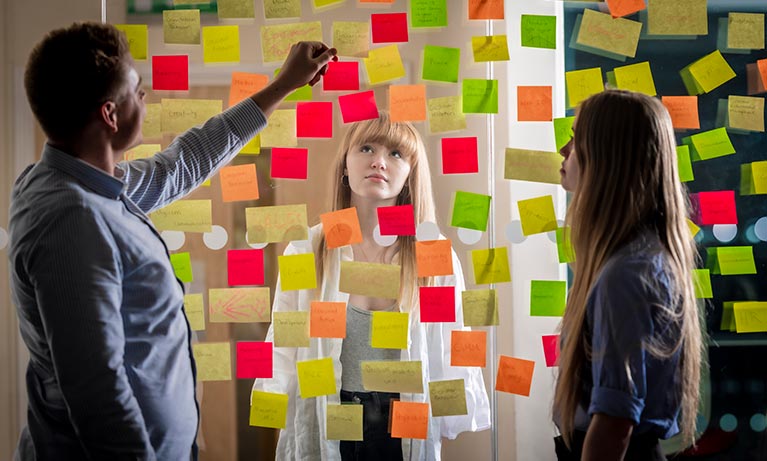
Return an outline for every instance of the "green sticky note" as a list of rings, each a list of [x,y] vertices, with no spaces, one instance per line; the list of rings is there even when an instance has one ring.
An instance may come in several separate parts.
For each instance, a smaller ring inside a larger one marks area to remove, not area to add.
[[[693,269],[693,278],[695,293],[696,298],[712,298],[713,296],[709,269]]]
[[[730,140],[729,136],[725,127],[719,128],[699,133],[682,139],[682,143],[691,146],[691,157],[693,161],[707,160],[736,153],[735,149]]]
[[[530,303],[530,316],[550,316],[559,317],[563,315],[565,310],[567,289],[566,281],[557,281],[531,280]]]
[[[403,349],[407,349],[408,336],[409,314],[405,312],[392,312],[372,311],[371,330],[371,336],[370,343],[372,348]]]
[[[477,230],[486,232],[491,198],[492,196],[461,191],[460,190],[455,193],[454,203],[451,222],[451,226]]]
[[[315,8],[319,8],[336,4],[340,3],[345,0],[313,0]]]
[[[517,201],[523,233],[526,236],[534,234],[556,230],[558,226],[554,209],[553,200],[551,195]]]
[[[283,101],[312,101],[312,87],[307,84],[295,90],[289,95]],[[280,73],[281,68],[277,68],[274,72],[275,77]]]
[[[575,256],[570,239],[570,232],[568,228],[562,227],[556,229],[556,237],[558,257],[559,263],[570,263],[575,261]]]
[[[576,116],[571,116],[569,117],[557,118],[553,119],[555,137],[556,147],[557,151],[561,150],[572,138],[574,134],[573,131],[573,124]]]
[[[463,321],[465,326],[482,326],[499,325],[498,303],[495,289],[479,289],[477,290],[467,290],[462,292]]]
[[[423,59],[422,80],[440,81],[454,83],[458,82],[458,76],[460,65],[460,48],[455,48],[429,45],[425,45],[423,55]]]
[[[471,253],[472,264],[474,272],[475,284],[484,284],[510,282],[511,280],[506,246],[481,250],[472,250]]]
[[[733,309],[733,307],[736,301],[724,301],[723,306],[722,317],[720,327],[721,330],[734,332],[736,331],[736,327]]]
[[[753,173],[753,167],[750,163],[748,164],[741,164],[741,182],[740,195],[754,195],[756,191]]]
[[[129,50],[131,55],[134,60],[147,60],[148,50],[148,25],[118,24],[114,27],[123,32],[126,36],[129,46]]]
[[[679,177],[681,182],[686,182],[694,180],[694,172],[693,174],[689,145],[680,145],[676,147],[677,156]]]
[[[424,27],[444,27],[448,25],[447,10],[447,0],[410,0],[410,15],[411,27],[415,28]]]
[[[329,357],[320,359],[303,361],[296,362],[298,382],[301,398],[319,397],[317,396],[336,394],[337,392],[332,359]]]
[[[529,15],[523,14],[521,17],[521,46],[528,47],[556,49],[556,16],[538,15]]]
[[[494,79],[493,80],[477,79],[464,79],[462,83],[462,109],[463,113],[498,113],[498,81]]]
[[[293,255],[282,255],[278,257],[279,273],[281,280],[281,289],[284,291],[306,289],[313,289],[317,287],[316,278],[315,260],[313,252]]]
[[[192,282],[193,278],[190,252],[184,252],[182,253],[170,254],[170,260],[177,278],[183,282]]]
[[[707,248],[708,257],[707,260],[707,266],[710,270],[712,274],[731,275],[757,274],[753,254],[753,247],[749,246],[733,246],[731,247],[711,247]]]

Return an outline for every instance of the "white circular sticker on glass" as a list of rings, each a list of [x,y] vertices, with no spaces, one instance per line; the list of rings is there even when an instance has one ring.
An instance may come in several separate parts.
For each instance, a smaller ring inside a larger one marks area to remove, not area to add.
[[[483,232],[478,230],[463,228],[458,228],[457,234],[460,241],[465,244],[470,245],[476,244],[482,238]]]
[[[416,239],[419,241],[426,241],[435,240],[439,239],[440,235],[439,228],[435,222],[426,221],[418,225],[416,229]]]
[[[170,253],[179,249],[184,245],[185,241],[185,233],[180,231],[175,231],[168,230],[160,232],[161,237],[164,241]]]
[[[374,229],[373,236],[374,240],[378,245],[386,247],[393,245],[397,240],[398,236],[394,235],[381,235],[380,230],[380,225],[377,224]]]
[[[754,231],[757,237],[762,241],[767,241],[767,216],[758,219],[754,226]]]
[[[732,241],[737,235],[738,230],[737,225],[733,224],[717,224],[712,226],[713,236],[722,243],[726,243]]]
[[[521,221],[519,220],[514,220],[506,225],[505,233],[508,240],[512,243],[522,243],[526,238],[522,232]]]
[[[207,232],[203,234],[203,241],[207,247],[213,250],[218,250],[222,248],[227,244],[228,240],[228,234],[225,228],[221,226],[217,225],[212,225],[212,232]]]
[[[246,230],[245,238],[246,244],[250,247],[254,249],[261,249],[265,248],[268,244],[268,242],[256,243],[249,243],[248,234]]]

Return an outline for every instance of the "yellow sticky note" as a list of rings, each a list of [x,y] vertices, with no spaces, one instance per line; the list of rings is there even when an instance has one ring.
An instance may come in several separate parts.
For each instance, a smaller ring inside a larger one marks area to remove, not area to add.
[[[648,34],[653,35],[708,35],[708,21],[707,0],[648,0]]]
[[[363,406],[356,404],[328,404],[326,408],[326,439],[332,440],[363,441]]]
[[[370,39],[370,26],[368,22],[333,21],[332,25],[333,33],[333,45],[337,50],[339,56],[352,57],[360,57],[364,58],[368,56]]]
[[[715,51],[707,55],[688,66],[687,68],[699,86],[707,93],[711,91],[735,77],[735,73],[724,58],[719,50]]]
[[[294,312],[273,312],[274,347],[310,347],[309,324],[309,311],[296,311]]]
[[[288,394],[273,393],[258,391],[252,391],[249,421],[249,426],[265,427],[279,429],[283,429],[286,427],[288,407]]]
[[[310,398],[325,395],[336,394],[337,392],[332,359],[328,357],[314,360],[300,361],[296,363],[300,394],[301,398]]]
[[[270,25],[261,27],[261,41],[264,63],[277,62],[283,62],[287,56],[291,46],[298,41],[323,41],[322,30],[322,23],[318,21],[314,22],[310,22]]]
[[[474,62],[503,61],[509,61],[509,56],[508,43],[506,35],[497,35],[493,36],[473,36],[471,40],[474,59]]]
[[[764,119],[764,105],[765,101],[764,97],[754,97],[730,95],[728,98],[728,113],[729,127],[743,130],[761,132],[765,132]]]
[[[144,24],[118,24],[114,27],[123,32],[126,36],[129,46],[130,53],[134,60],[142,61],[147,59],[148,51],[148,26]]]
[[[474,272],[475,284],[483,284],[510,282],[511,280],[506,246],[481,250],[472,250],[471,253],[472,264]]]
[[[454,379],[456,380],[434,381],[429,382],[429,393],[432,415],[433,417],[463,415],[468,414],[466,402],[466,389],[464,379]]]
[[[498,303],[495,289],[478,289],[476,290],[468,290],[462,292],[462,298],[463,318],[465,326],[487,326],[499,324]]]
[[[166,230],[172,230],[186,232],[212,232],[212,204],[210,199],[204,200],[178,200],[150,214],[150,217],[157,230],[161,231]]]
[[[163,10],[163,31],[164,43],[169,44],[183,44],[200,45],[201,32],[200,10],[194,9],[184,9],[180,10]]]
[[[427,100],[427,104],[429,125],[429,129],[431,134],[452,131],[457,131],[466,129],[466,119],[465,115],[462,111],[462,100],[461,96],[449,96],[447,97],[432,98]]]
[[[301,15],[301,0],[263,0],[265,19],[291,18],[299,18]]]
[[[304,253],[292,255],[282,255],[278,257],[279,273],[281,280],[281,289],[285,291],[305,289],[313,289],[317,287],[315,263],[314,253]]]
[[[609,14],[600,12],[590,9],[585,9],[576,41],[578,44],[633,58],[635,56],[641,30],[643,23],[623,18],[614,18]]]
[[[687,218],[687,223],[692,237],[694,238],[700,230],[700,227],[695,224],[692,220],[688,219]]]
[[[408,334],[409,314],[405,312],[394,312],[372,311],[371,332],[371,344],[372,348],[399,349],[406,349],[408,341]]]
[[[599,93],[604,90],[604,85],[602,77],[602,73],[600,68],[591,68],[587,69],[565,72],[567,94],[568,94],[569,107],[576,107],[582,101],[586,99],[591,95]]]
[[[270,322],[270,292],[269,287],[250,287],[248,288],[222,288],[209,290],[209,322],[214,323],[239,323]]]
[[[145,104],[146,109],[145,116],[142,126],[142,136],[144,139],[161,137],[162,133],[161,121],[162,119],[162,105],[159,103],[155,103],[151,104]]]
[[[217,0],[217,11],[219,19],[255,19],[255,6],[253,0]]]
[[[161,124],[163,132],[180,134],[188,129],[204,123],[210,118],[222,112],[223,102],[221,99],[215,100],[191,99],[162,99],[161,102],[162,109],[161,114]]]
[[[696,298],[712,298],[713,295],[709,269],[693,269],[693,279]]]
[[[124,160],[129,161],[139,159],[152,157],[152,156],[161,151],[161,144],[140,144],[124,153]]]
[[[728,16],[727,39],[727,48],[734,49],[753,49],[760,50],[765,48],[765,15],[761,13],[744,13],[730,12]]]
[[[363,386],[365,390],[379,392],[423,393],[423,382],[422,365],[421,361],[360,361]]]
[[[751,163],[751,171],[752,179],[754,187],[754,194],[767,194],[767,161],[759,161]]]
[[[246,208],[246,224],[247,232],[246,239],[248,244],[261,243],[272,243],[277,242],[308,239],[308,230],[306,208],[305,204],[288,205],[261,207],[252,207]]]
[[[654,97],[657,93],[649,62],[643,62],[614,68],[614,71],[617,87],[625,90],[640,92]]]
[[[561,176],[559,172],[561,167],[562,159],[561,155],[555,152],[550,152],[511,148],[506,148],[504,179],[520,180],[553,184],[560,184]]]
[[[554,209],[553,200],[551,195],[518,201],[518,207],[524,236],[556,230],[558,226]]]
[[[203,294],[188,294],[184,296],[184,311],[190,326],[193,331],[200,331],[205,329]]]
[[[733,311],[736,329],[737,333],[767,332],[767,302],[735,302],[733,305]]]
[[[219,342],[217,343],[197,343],[192,345],[193,353],[197,369],[197,381],[226,381],[231,380],[231,354],[229,342]]]
[[[239,26],[235,25],[227,25],[225,26],[211,26],[203,27],[202,35],[203,47],[203,61],[206,63],[240,63],[240,49]]]
[[[260,142],[263,147],[296,147],[298,144],[296,126],[296,109],[280,109],[273,112],[269,117],[267,125],[260,134]]]
[[[405,71],[397,45],[395,44],[374,49],[369,51],[368,57],[363,60],[370,84],[373,85],[398,79],[405,76]]]
[[[243,146],[238,154],[239,155],[256,155],[260,154],[260,145],[261,147],[260,138],[260,134],[254,137]]]
[[[400,285],[400,265],[384,264],[350,261],[341,261],[339,288],[341,292],[388,299],[396,299],[399,297]]]

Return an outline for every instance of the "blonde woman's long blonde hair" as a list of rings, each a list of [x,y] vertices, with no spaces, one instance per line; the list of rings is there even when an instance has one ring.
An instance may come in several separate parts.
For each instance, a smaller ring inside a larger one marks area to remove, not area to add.
[[[435,209],[429,165],[425,146],[418,131],[410,122],[391,122],[388,112],[380,110],[378,118],[357,122],[351,125],[343,136],[332,169],[332,192],[330,210],[335,211],[351,207],[351,189],[341,181],[346,167],[347,155],[351,148],[360,146],[366,143],[379,143],[390,149],[400,151],[404,158],[410,163],[411,169],[405,185],[396,200],[396,205],[413,204],[416,225],[426,221],[436,222]],[[401,269],[399,301],[400,308],[408,311],[418,306],[419,286],[433,285],[433,278],[418,278],[417,274],[414,236],[398,236]],[[325,275],[324,271],[329,267],[330,251],[326,246],[324,234],[320,238],[318,250],[318,272],[320,279],[320,287]]]
[[[678,372],[681,376],[681,402],[680,429],[686,442],[693,444],[699,394],[699,385],[703,346],[701,327],[692,278],[697,252],[686,222],[688,203],[685,189],[678,179],[676,147],[670,115],[657,99],[638,93],[610,90],[588,98],[579,107],[572,146],[581,171],[566,217],[576,261],[573,265],[574,277],[562,322],[560,363],[553,408],[560,421],[560,430],[568,446],[572,440],[576,410],[582,399],[581,374],[584,363],[591,358],[585,328],[585,319],[589,295],[601,269],[615,252],[645,229],[656,233],[666,251],[673,290],[669,299],[680,301],[676,304],[660,307],[663,320],[678,327],[679,335],[671,344],[654,337],[643,345],[655,357],[669,357],[681,349]]]

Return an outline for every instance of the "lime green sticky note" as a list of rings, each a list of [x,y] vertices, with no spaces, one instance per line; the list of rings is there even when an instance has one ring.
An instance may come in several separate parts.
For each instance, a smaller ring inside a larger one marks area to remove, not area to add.
[[[753,254],[753,247],[749,246],[734,246],[732,247],[709,247],[708,250],[711,256],[711,250],[714,250],[715,258],[715,263],[713,267],[709,267],[712,274],[730,275],[757,274]]]
[[[114,27],[123,32],[126,36],[129,46],[130,53],[134,60],[147,60],[148,52],[148,25],[116,24]]]
[[[570,263],[575,261],[575,256],[571,241],[569,228],[560,227],[556,229],[556,238],[558,257],[559,263]]]
[[[182,253],[175,253],[170,255],[170,260],[177,278],[183,282],[192,282],[193,278],[190,252],[184,252]]]
[[[304,289],[313,289],[317,287],[316,279],[315,260],[313,252],[293,255],[282,255],[278,257],[279,273],[281,280],[281,289],[284,291]]]
[[[530,303],[530,316],[550,316],[559,317],[564,314],[566,303],[567,285],[566,281],[531,280]]]
[[[458,190],[455,194],[454,203],[451,222],[451,226],[477,230],[484,232],[486,231],[490,205],[491,196],[462,191]]]
[[[474,290],[467,290],[462,292],[462,298],[463,318],[465,326],[490,326],[499,324],[498,301],[495,289],[476,289]]]
[[[312,87],[307,84],[302,87],[295,90],[289,95],[283,101],[311,101],[313,96],[312,91]],[[281,68],[277,68],[274,72],[275,77],[280,73]]]
[[[558,226],[554,209],[553,200],[551,195],[517,201],[523,233],[526,236],[534,234],[556,230]]]
[[[646,61],[638,63],[614,68],[616,84],[617,88],[627,90],[639,92],[652,96],[657,94],[649,62]]]
[[[286,394],[257,391],[253,390],[251,396],[251,402],[249,420],[249,425],[254,426],[282,429],[286,428],[288,407],[288,395]]]
[[[407,349],[408,337],[409,314],[405,312],[396,312],[372,311],[371,330],[371,338],[370,343],[372,348],[401,349]]]
[[[751,301],[747,302],[737,302],[733,303],[733,315],[737,333],[767,332],[767,302],[758,302]]]
[[[555,138],[557,152],[568,143],[573,136],[573,124],[575,119],[574,115],[569,117],[557,118],[553,119]]]
[[[393,44],[368,51],[368,57],[363,59],[363,62],[371,85],[394,80],[404,77],[406,73],[397,45]]]
[[[493,36],[473,36],[471,40],[474,62],[509,61],[509,55],[507,35],[495,35]]]
[[[693,161],[707,160],[735,153],[735,149],[730,140],[729,136],[725,127],[719,128],[699,133],[682,139],[682,143],[691,146],[691,157]]]
[[[740,195],[754,195],[756,192],[754,181],[753,172],[753,165],[749,163],[745,164],[741,164],[741,182]]]
[[[192,331],[200,331],[205,329],[204,310],[204,306],[203,295],[198,293],[199,294],[188,294],[184,296],[184,311]]]
[[[462,109],[463,113],[498,113],[498,81],[494,79],[490,80],[480,79],[464,79],[462,82]]]
[[[767,161],[758,161],[751,163],[751,171],[753,184],[753,188],[754,194],[767,194]]]
[[[540,15],[529,15],[523,14],[521,17],[521,46],[528,47],[556,49],[556,16]]]
[[[239,155],[256,155],[260,154],[260,134],[254,137],[243,146],[238,154]]]
[[[566,88],[568,96],[569,107],[576,107],[582,101],[586,99],[591,95],[599,93],[604,90],[604,85],[602,77],[601,68],[596,67],[587,69],[565,72]]]
[[[676,148],[679,177],[681,182],[686,182],[694,180],[694,173],[693,173],[689,145],[680,145]]]
[[[226,26],[209,26],[203,27],[202,37],[203,45],[203,61],[206,63],[240,63],[240,49],[239,26],[235,25],[228,25]]]
[[[315,8],[319,8],[336,4],[343,2],[345,0],[313,0]]]
[[[735,77],[736,75],[719,50],[715,51],[703,57],[691,64],[687,68],[692,76],[703,91],[707,93],[711,91]]]
[[[412,28],[427,27],[444,27],[448,25],[447,10],[447,0],[410,0],[410,23]]]
[[[320,359],[303,361],[296,362],[299,389],[301,398],[308,398],[326,395],[337,394],[332,358],[329,357]]]
[[[422,80],[440,81],[454,83],[458,82],[458,77],[460,65],[460,48],[455,48],[429,45],[425,45],[423,53],[423,57]]]
[[[713,296],[709,269],[693,269],[693,278],[695,293],[696,298],[712,298]]]
[[[471,253],[472,264],[474,272],[475,284],[483,284],[509,282],[511,281],[507,252],[507,247],[499,247],[480,250],[472,250]]]
[[[733,308],[735,301],[724,301],[723,306],[722,317],[720,325],[720,329],[724,331],[736,332],[736,327],[734,315]]]

